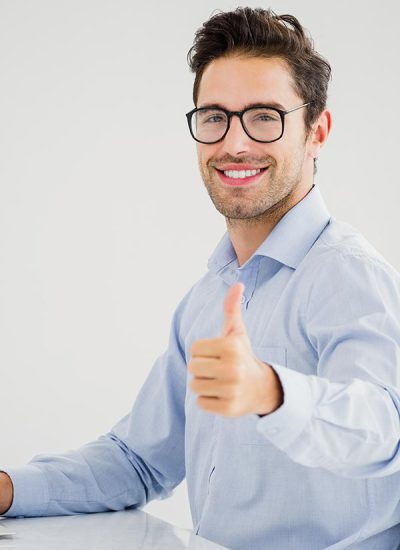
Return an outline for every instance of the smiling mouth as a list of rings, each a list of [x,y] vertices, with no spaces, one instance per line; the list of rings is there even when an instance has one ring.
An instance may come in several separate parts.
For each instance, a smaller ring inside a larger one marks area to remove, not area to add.
[[[248,170],[223,170],[215,168],[216,171],[220,178],[225,184],[233,186],[237,186],[246,185],[251,183],[257,180],[261,174],[267,170],[270,166],[266,166],[266,167]]]

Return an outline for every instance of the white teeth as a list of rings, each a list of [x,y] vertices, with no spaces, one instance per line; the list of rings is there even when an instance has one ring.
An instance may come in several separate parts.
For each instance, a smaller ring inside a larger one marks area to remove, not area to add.
[[[261,169],[256,169],[254,170],[242,170],[238,171],[234,170],[230,170],[224,171],[224,174],[228,177],[236,179],[241,179],[252,176],[256,175],[256,174],[260,173]]]

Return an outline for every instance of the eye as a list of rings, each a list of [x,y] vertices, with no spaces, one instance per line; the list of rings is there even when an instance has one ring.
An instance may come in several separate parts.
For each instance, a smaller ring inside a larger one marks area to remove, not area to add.
[[[204,122],[211,123],[217,123],[222,121],[223,119],[224,121],[224,117],[219,114],[214,114],[216,115],[212,115],[207,118],[206,118]]]
[[[212,110],[197,111],[197,123],[203,125],[210,124],[217,124],[226,123],[227,118],[224,112]]]
[[[261,120],[277,120],[278,117],[274,114],[268,113],[263,113],[259,115],[258,115],[257,119],[258,118]]]
[[[267,114],[259,114],[254,117],[255,120],[266,121],[270,121],[275,119],[271,116],[272,115]]]
[[[272,123],[279,122],[280,118],[279,113],[271,109],[262,108],[264,109],[257,109],[253,111],[248,111],[248,115],[250,123]]]

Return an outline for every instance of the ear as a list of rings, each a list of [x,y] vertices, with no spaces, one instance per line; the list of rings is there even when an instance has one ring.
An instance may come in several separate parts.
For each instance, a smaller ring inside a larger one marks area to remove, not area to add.
[[[325,109],[325,110],[321,112],[317,120],[313,124],[308,137],[308,148],[309,156],[314,159],[318,157],[320,149],[323,146],[327,139],[331,129],[331,114],[329,110]]]

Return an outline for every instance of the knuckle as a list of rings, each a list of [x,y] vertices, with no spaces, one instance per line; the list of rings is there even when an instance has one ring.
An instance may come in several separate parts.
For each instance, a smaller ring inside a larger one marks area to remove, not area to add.
[[[195,341],[191,346],[191,353],[192,357],[200,357],[204,355],[207,355],[208,350],[209,352],[210,347],[213,343],[213,339],[202,339]]]
[[[192,357],[196,355],[199,352],[197,351],[199,346],[198,347],[199,342],[197,341],[193,343],[192,342],[191,349],[191,355]]]
[[[199,363],[197,358],[191,358],[189,362],[188,361],[187,370],[192,374],[197,374],[199,369]]]
[[[208,410],[207,403],[207,402],[204,398],[200,396],[197,400],[197,405],[204,410]]]

